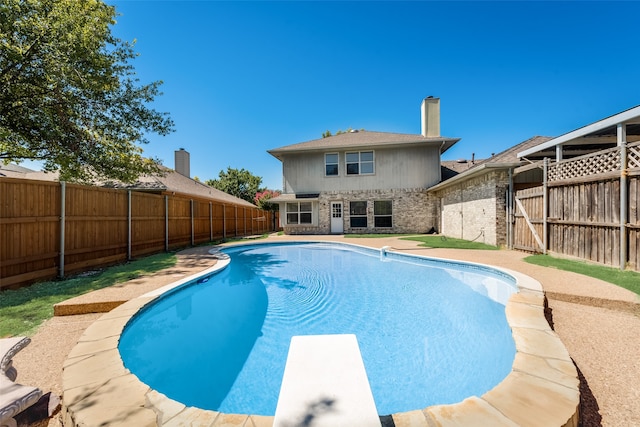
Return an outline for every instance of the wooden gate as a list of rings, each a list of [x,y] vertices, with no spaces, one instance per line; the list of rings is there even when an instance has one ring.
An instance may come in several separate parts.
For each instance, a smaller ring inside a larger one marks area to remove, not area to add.
[[[545,252],[544,233],[544,187],[541,186],[517,191],[515,194],[515,205],[514,244],[514,248],[530,252],[541,253]]]

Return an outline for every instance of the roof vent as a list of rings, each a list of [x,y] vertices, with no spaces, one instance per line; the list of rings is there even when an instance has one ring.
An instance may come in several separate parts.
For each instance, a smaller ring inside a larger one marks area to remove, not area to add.
[[[467,160],[465,159],[459,159],[458,158],[457,163],[467,163]]]
[[[356,129],[352,129],[348,132],[352,133],[356,133],[359,131]]]

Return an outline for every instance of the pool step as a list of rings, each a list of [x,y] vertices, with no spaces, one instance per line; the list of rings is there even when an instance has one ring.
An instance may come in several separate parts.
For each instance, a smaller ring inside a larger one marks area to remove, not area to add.
[[[273,427],[284,427],[310,425],[314,427],[380,427],[381,425],[356,338],[354,334],[335,335],[294,336],[291,341],[275,415]]]

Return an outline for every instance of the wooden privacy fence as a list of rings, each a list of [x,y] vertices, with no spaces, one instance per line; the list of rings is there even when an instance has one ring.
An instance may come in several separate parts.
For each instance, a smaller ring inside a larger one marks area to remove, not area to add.
[[[83,186],[56,182],[1,178],[0,186],[0,289],[15,288],[39,280],[45,280],[94,267],[109,265],[144,255],[230,238],[248,236],[273,231],[277,213],[241,205],[182,194],[166,193],[161,194]]]
[[[627,146],[611,149],[549,165],[546,174],[546,185],[516,192],[516,210],[514,232],[514,248],[535,252],[549,251],[617,267],[627,267],[640,271],[640,143],[634,143]]]

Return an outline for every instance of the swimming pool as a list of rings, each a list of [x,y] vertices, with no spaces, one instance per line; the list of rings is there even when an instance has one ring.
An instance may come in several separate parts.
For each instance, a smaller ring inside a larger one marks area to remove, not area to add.
[[[233,260],[226,269],[185,285],[146,308],[133,318],[122,334],[119,347],[125,366],[145,383],[173,399],[192,406],[229,413],[274,414],[291,335],[354,333],[357,337],[379,414],[387,414],[460,401],[471,395],[481,395],[501,381],[511,370],[516,348],[504,315],[504,304],[515,288],[515,281],[511,276],[490,268],[462,263],[438,261],[340,244],[299,243],[295,244],[261,244],[224,249]]]

